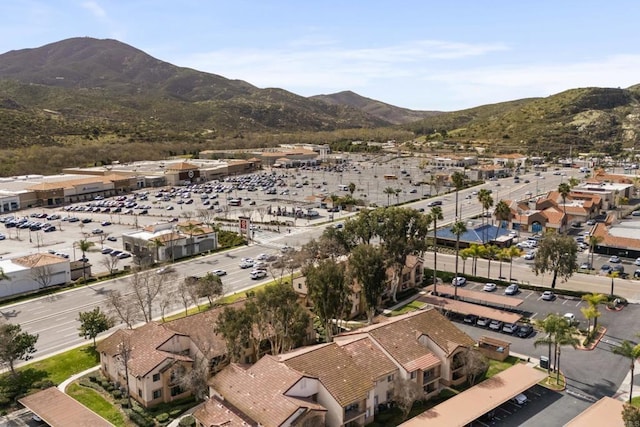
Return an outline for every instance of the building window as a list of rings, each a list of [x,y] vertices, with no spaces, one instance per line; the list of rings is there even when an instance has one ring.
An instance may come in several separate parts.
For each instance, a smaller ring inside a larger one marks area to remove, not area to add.
[[[392,392],[391,390],[387,390],[386,395],[386,401],[387,401],[391,400],[392,396]]]
[[[387,380],[389,382],[393,382],[394,378],[394,375],[392,374],[390,375],[388,375]]]
[[[171,388],[170,393],[171,391],[171,396],[174,397],[182,393],[182,391],[181,387],[177,386],[175,386]]]
[[[416,371],[412,371],[414,372],[411,372],[410,377],[412,380],[416,378],[417,374],[416,376]]]
[[[162,389],[158,389],[153,391],[153,399],[158,399],[162,397]]]
[[[138,396],[141,397],[142,397],[142,391],[143,390],[139,389],[136,391],[138,392]]]
[[[152,379],[153,377],[153,382],[156,382],[160,380],[160,373],[154,373]]]

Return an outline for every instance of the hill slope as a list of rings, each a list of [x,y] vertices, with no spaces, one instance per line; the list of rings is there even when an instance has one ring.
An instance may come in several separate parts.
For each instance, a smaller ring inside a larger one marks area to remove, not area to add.
[[[420,120],[424,118],[441,114],[441,112],[435,111],[417,111],[399,107],[361,96],[351,91],[345,91],[327,95],[317,95],[310,98],[317,99],[333,105],[342,105],[351,107],[360,110],[393,124],[401,124],[413,122]]]
[[[13,51],[0,55],[0,105],[21,106],[23,114],[17,124],[24,132],[29,133],[29,113],[36,121],[43,109],[53,110],[61,114],[56,118],[69,121],[70,127],[105,126],[112,124],[129,129],[147,125],[151,118],[156,129],[162,128],[165,133],[179,131],[197,132],[214,129],[219,132],[256,131],[328,130],[350,128],[386,126],[389,122],[348,106],[333,105],[299,96],[281,89],[260,89],[244,81],[227,79],[221,76],[176,66],[156,59],[137,49],[115,40],[99,40],[91,38],[72,38],[37,48]],[[0,107],[0,122],[7,122],[1,118],[4,111]],[[7,142],[12,145],[20,143],[14,139]],[[14,120],[12,127],[14,131],[19,131]],[[50,132],[56,136],[55,128]],[[46,134],[47,129],[39,128]]]
[[[476,141],[502,145],[525,152],[567,152],[571,146],[580,151],[619,151],[624,146],[632,146],[640,141],[640,92],[636,86],[628,89],[598,88],[588,88],[572,89],[544,98],[534,98],[478,107],[451,113],[445,113],[410,124],[406,127],[419,134],[444,136],[448,138],[466,141]]]

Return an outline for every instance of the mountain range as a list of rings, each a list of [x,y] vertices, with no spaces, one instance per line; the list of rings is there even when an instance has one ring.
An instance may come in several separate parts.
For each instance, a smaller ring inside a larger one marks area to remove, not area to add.
[[[103,138],[149,141],[208,139],[231,135],[242,138],[247,133],[277,133],[334,131],[342,129],[368,129],[388,127],[428,138],[513,147],[518,150],[557,151],[570,145],[582,150],[602,149],[612,150],[636,144],[640,130],[640,85],[627,88],[590,88],[572,89],[544,98],[529,98],[453,112],[416,111],[387,104],[347,91],[326,95],[303,97],[279,88],[258,88],[250,83],[173,65],[155,58],[136,48],[115,40],[83,37],[69,39],[34,48],[11,51],[0,55],[0,148],[16,148],[32,145],[64,145],[78,138]]]

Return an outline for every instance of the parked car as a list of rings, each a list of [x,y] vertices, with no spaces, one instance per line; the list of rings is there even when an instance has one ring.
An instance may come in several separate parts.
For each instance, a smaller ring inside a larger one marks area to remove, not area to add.
[[[524,325],[519,325],[516,334],[519,338],[526,338],[532,335],[534,331],[533,327],[531,325],[527,324],[522,324]]]
[[[612,270],[613,272],[613,267],[607,264],[603,264],[600,269],[601,273],[605,274],[609,274]]]
[[[477,318],[476,325],[481,327],[485,327],[489,325],[490,321],[489,319],[484,317]]]
[[[640,266],[640,257],[638,258],[634,261],[634,263],[636,266]]]
[[[517,404],[517,405],[521,406],[527,403],[528,402],[528,398],[523,394],[521,393],[511,399],[513,403]]]
[[[469,314],[463,318],[464,323],[475,324],[477,323],[478,317],[477,315]]]
[[[579,268],[581,269],[590,270],[592,269],[592,267],[591,263],[587,262],[585,262],[581,264]]]
[[[526,254],[525,254],[523,258],[526,260],[534,260],[535,258],[535,252],[531,251]]]
[[[457,276],[452,279],[452,285],[455,286],[462,286],[466,283],[467,279],[466,278],[461,276]]]
[[[483,288],[483,291],[490,292],[494,291],[497,287],[498,286],[494,283],[486,283]]]
[[[569,324],[570,325],[574,325],[577,321],[576,316],[572,313],[565,313],[563,316],[563,317]]]
[[[115,242],[117,241],[117,237],[113,236],[108,236],[107,239],[109,241]]]
[[[119,259],[123,259],[128,258],[132,256],[130,253],[126,252],[121,252],[121,253],[117,255],[118,260]]]
[[[504,326],[504,322],[497,320],[492,320],[489,325],[489,327],[490,329],[499,331],[502,330],[503,326]]]
[[[511,283],[505,290],[505,295],[514,295],[518,293],[519,289],[517,284]]]
[[[174,271],[174,268],[171,266],[160,267],[156,272],[158,274],[165,274]]]
[[[113,249],[106,247],[104,247],[101,251],[102,254],[110,254],[113,250]]]
[[[92,230],[92,234],[102,234],[104,231],[102,229],[98,228]]]
[[[502,332],[509,334],[513,334],[517,332],[518,328],[518,325],[514,323],[506,323],[502,328]]]
[[[621,259],[617,256],[614,255],[609,258],[609,262],[614,264],[621,263]]]
[[[551,301],[555,299],[556,297],[556,295],[551,291],[544,291],[542,294],[541,299],[545,301]]]

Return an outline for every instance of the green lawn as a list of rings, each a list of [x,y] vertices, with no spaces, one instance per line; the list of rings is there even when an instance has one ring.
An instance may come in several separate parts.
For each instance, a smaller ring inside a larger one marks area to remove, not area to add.
[[[91,344],[76,348],[50,357],[36,362],[30,363],[19,368],[18,371],[31,370],[42,371],[46,373],[46,377],[57,385],[73,375],[100,364],[99,354],[95,350]]]
[[[513,356],[509,356],[503,361],[489,360],[489,367],[485,376],[488,379],[518,363],[522,360]]]
[[[123,427],[127,426],[124,415],[117,409],[117,406],[108,401],[97,391],[72,382],[67,389],[67,394],[82,404],[98,414],[113,424],[117,427]]]
[[[391,315],[394,316],[400,315],[420,309],[426,305],[425,303],[414,300],[408,304],[396,310],[392,311]]]

